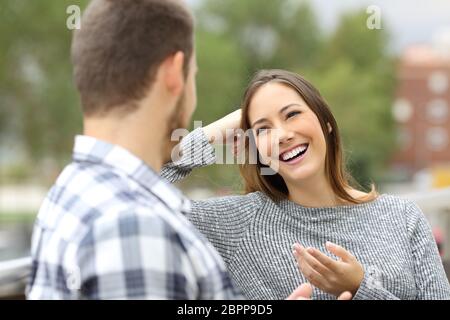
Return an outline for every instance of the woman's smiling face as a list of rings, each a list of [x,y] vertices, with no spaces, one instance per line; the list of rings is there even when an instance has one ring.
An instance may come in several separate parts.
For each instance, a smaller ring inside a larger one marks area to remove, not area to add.
[[[251,100],[248,111],[248,119],[255,136],[257,149],[264,163],[270,162],[270,166],[282,176],[286,183],[293,183],[313,177],[323,177],[325,173],[326,141],[319,121],[316,115],[297,92],[288,85],[273,81],[263,85],[256,91]]]

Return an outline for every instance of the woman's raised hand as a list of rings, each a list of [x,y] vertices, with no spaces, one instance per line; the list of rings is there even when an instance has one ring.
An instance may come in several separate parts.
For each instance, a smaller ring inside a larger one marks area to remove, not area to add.
[[[211,143],[220,143],[224,144],[229,141],[230,137],[234,136],[235,130],[239,129],[241,120],[241,109],[239,109],[202,128],[205,134],[208,138]]]

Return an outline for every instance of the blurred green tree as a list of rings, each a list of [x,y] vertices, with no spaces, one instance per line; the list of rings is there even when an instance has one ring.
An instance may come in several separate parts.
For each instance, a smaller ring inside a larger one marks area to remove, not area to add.
[[[317,55],[321,47],[321,33],[316,18],[312,9],[307,1],[275,0],[267,1],[263,3],[259,0],[232,0],[224,1],[204,0],[198,15],[201,27],[211,31],[215,31],[226,35],[238,45],[245,63],[247,74],[250,75],[259,69],[270,66],[274,68],[290,68],[294,64],[299,67],[311,67],[315,65]]]
[[[212,122],[239,108],[240,96],[246,81],[245,62],[237,44],[225,35],[209,31],[199,26],[196,36],[196,49],[199,71],[197,76],[198,105],[191,121],[201,121],[203,126]],[[193,185],[218,189],[227,186],[238,184],[237,173],[235,166],[229,165],[221,165],[220,168],[217,166],[212,166],[196,170],[189,178],[183,181],[180,185],[190,187]],[[239,189],[238,185],[235,189]]]
[[[37,164],[44,159],[51,159],[57,163],[61,163],[69,156],[74,134],[81,131],[81,119],[76,91],[72,83],[72,75],[70,61],[70,46],[71,32],[66,25],[67,14],[66,10],[69,5],[77,4],[84,9],[87,0],[41,1],[16,0],[3,2],[0,6],[0,37],[2,41],[2,49],[0,53],[0,96],[2,107],[0,114],[0,122],[12,125],[6,127],[0,126],[6,130],[13,131],[12,137],[23,143],[27,153],[33,162]]]
[[[329,37],[320,58],[319,66],[313,70],[309,70],[311,81],[315,83],[329,103],[340,125],[348,160],[348,167],[357,180],[364,186],[368,186],[371,181],[376,181],[383,178],[387,163],[395,147],[395,129],[391,111],[391,105],[393,97],[395,84],[395,68],[394,61],[389,52],[389,35],[386,29],[368,29],[366,25],[367,15],[364,11],[357,11],[343,15],[336,29]]]

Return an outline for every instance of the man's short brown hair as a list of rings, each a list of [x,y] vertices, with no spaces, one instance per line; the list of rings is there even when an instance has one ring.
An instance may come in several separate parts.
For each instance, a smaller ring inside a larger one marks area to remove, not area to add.
[[[192,15],[180,0],[92,0],[86,10],[82,19],[81,28],[75,32],[72,44],[72,58],[75,82],[80,94],[84,115],[91,115],[107,112],[118,106],[132,106],[143,97],[156,76],[157,69],[164,59],[181,50],[185,55],[184,72],[187,77],[189,62],[193,52],[193,32],[194,24]]]

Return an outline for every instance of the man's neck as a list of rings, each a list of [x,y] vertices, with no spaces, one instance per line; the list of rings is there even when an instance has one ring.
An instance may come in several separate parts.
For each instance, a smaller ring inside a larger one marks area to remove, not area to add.
[[[155,171],[159,172],[163,164],[164,156],[163,151],[163,147],[165,140],[165,128],[160,127],[162,122],[155,118],[147,120],[140,118],[138,114],[124,117],[90,117],[84,119],[84,134],[124,148],[142,160]]]

